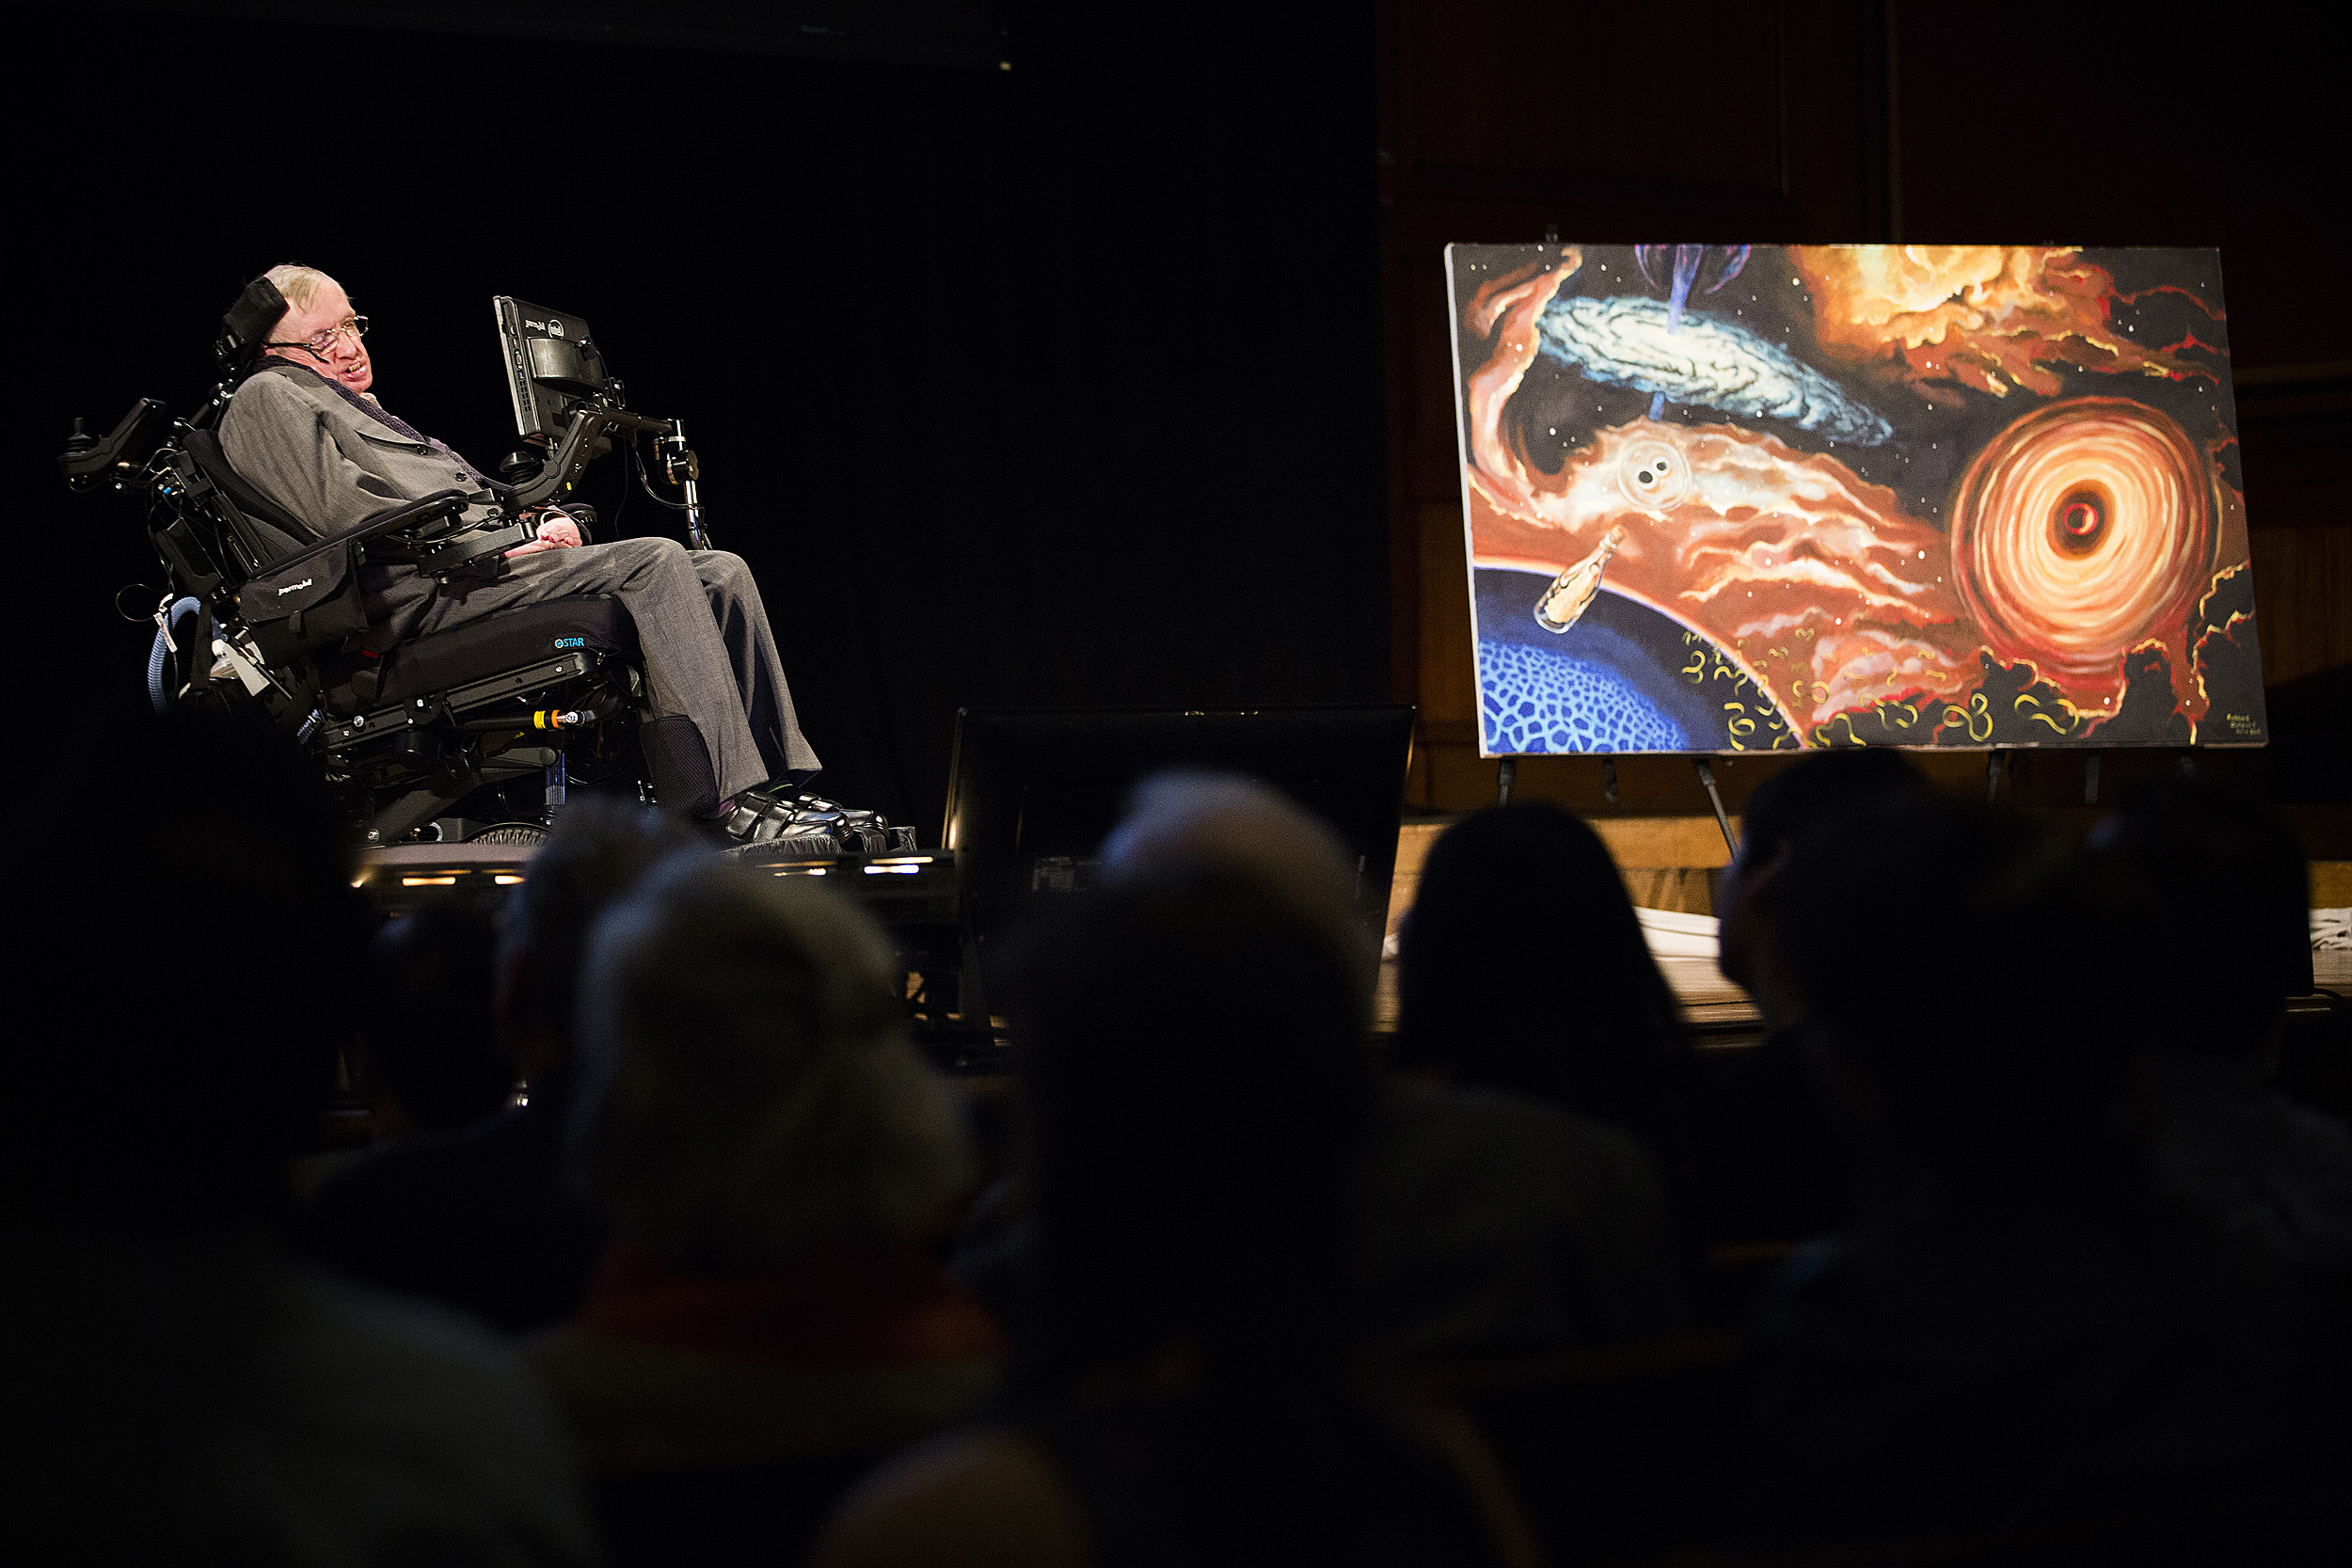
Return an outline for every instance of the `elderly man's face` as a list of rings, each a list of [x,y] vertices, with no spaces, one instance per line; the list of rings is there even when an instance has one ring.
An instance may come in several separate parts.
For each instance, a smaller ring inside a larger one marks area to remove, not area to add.
[[[268,353],[304,366],[355,391],[365,391],[373,383],[372,362],[359,334],[346,327],[355,315],[344,290],[331,281],[320,287],[306,307],[291,308],[269,336],[274,344],[315,345],[304,347],[273,346]]]

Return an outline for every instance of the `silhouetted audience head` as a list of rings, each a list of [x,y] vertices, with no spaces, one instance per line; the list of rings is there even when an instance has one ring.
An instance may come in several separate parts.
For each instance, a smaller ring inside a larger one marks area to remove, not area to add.
[[[1543,1097],[1645,1137],[1658,1158],[1671,1165],[1681,1157],[1680,1074],[1685,1043],[1674,997],[1652,958],[1614,862],[1594,831],[1567,811],[1533,801],[1487,809],[1455,823],[1432,847],[1399,939],[1399,1065],[1441,1069],[1454,1079]]]
[[[269,726],[181,713],[86,738],[55,735],[53,797],[18,818],[0,881],[14,929],[0,949],[0,982],[18,1019],[6,1042],[7,1093],[0,1096],[0,1203],[13,1210],[167,1224],[248,1213],[274,1199],[286,1159],[315,1135],[342,1048],[361,1018],[368,912],[357,891],[342,828],[312,766]],[[91,802],[127,798],[138,802],[126,820],[92,819]]]
[[[1068,899],[1025,940],[1014,990],[1014,1026],[1033,1126],[1034,1190],[1045,1303],[1027,1338],[1028,1397],[1002,1407],[1002,1427],[953,1435],[882,1470],[840,1513],[812,1560],[834,1565],[938,1561],[1434,1562],[1492,1560],[1488,1518],[1458,1477],[1363,1407],[1344,1375],[1351,1202],[1372,1088],[1348,959],[1295,901],[1231,860],[1170,854],[1148,877]]]
[[[1346,851],[1329,827],[1270,786],[1241,776],[1194,771],[1171,771],[1150,777],[1136,788],[1120,822],[1105,842],[1101,855],[1106,882],[1132,885],[1209,865],[1251,881],[1293,910],[1345,958],[1367,1006],[1378,960],[1376,941],[1355,906],[1356,875]]]
[[[1724,975],[1749,992],[1772,1025],[1788,1022],[1788,985],[1770,918],[1768,892],[1773,879],[1787,866],[1798,843],[1820,823],[1866,801],[1930,787],[1915,767],[1898,751],[1879,748],[1812,752],[1768,778],[1750,794],[1743,807],[1739,852],[1718,889],[1719,966]]]
[[[1043,1372],[1048,1378],[1137,1364],[1177,1344],[1198,1353],[1207,1372],[1310,1377],[1330,1365],[1342,1314],[1350,1178],[1370,1085],[1350,968],[1315,922],[1261,882],[1219,865],[1169,865],[1144,885],[1101,891],[1032,934],[1016,990],[1015,1035],[1034,1121],[1036,1201],[1047,1301]]]
[[[455,1132],[502,1108],[516,1077],[499,1047],[492,1015],[498,928],[493,908],[484,900],[454,896],[427,902],[378,930],[373,945],[373,975],[355,1084],[373,1103],[382,1137],[388,1120],[404,1132]]]
[[[2171,1046],[2219,1055],[2250,1057],[2273,1043],[2288,996],[2305,989],[2310,974],[2309,870],[2301,842],[2277,812],[2233,785],[2197,777],[2144,780],[2127,788],[2092,837],[2092,861],[2106,918],[2116,924],[2122,967],[2111,982],[2118,1004],[2132,1015],[2137,1043]]]
[[[812,878],[773,878],[692,850],[665,863],[597,925],[585,968],[582,1031],[587,1053],[612,1065],[589,1151],[592,1177],[620,1235],[677,1267],[719,1273],[755,1269],[832,1246],[909,1243],[943,1232],[970,1178],[970,1159],[953,1099],[907,1037],[887,939],[865,913]]]
[[[2106,945],[2089,900],[2079,856],[2063,837],[2015,814],[1923,790],[1864,799],[1820,819],[1794,842],[1792,861],[1772,888],[1770,912],[1809,1018],[1830,1041],[1832,1055],[1880,1149],[1931,1169],[1963,1166],[1982,1177],[2005,1165],[2030,1171],[2089,1152],[2092,1117],[2113,1082],[2112,1032],[2099,1026],[2090,999],[2105,984]]]
[[[532,860],[525,881],[507,905],[498,949],[497,1009],[501,1037],[514,1069],[537,1091],[560,1070],[571,1053],[583,951],[597,918],[666,855],[698,844],[688,827],[662,814],[617,800],[588,795],[568,804]]]
[[[607,1220],[586,1189],[585,1148],[610,1063],[582,1060],[575,1037],[584,950],[596,920],[668,854],[700,847],[687,830],[630,802],[593,797],[574,801],[561,816],[505,907],[497,942],[493,1011],[505,1080],[528,1085],[528,1103],[442,1138],[413,1140],[384,1148],[325,1181],[313,1205],[310,1244],[315,1254],[371,1282],[460,1307],[508,1332],[526,1332],[562,1322],[577,1311],[607,1239]]]

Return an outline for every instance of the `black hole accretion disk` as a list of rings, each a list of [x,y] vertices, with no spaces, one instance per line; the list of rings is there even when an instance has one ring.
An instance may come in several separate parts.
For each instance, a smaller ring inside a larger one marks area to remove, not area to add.
[[[1963,476],[1948,518],[1956,584],[1990,643],[2005,659],[2030,659],[2047,673],[2111,677],[2125,652],[2181,622],[2211,582],[2219,544],[2214,477],[2205,456],[2175,420],[2147,405],[2114,398],[2085,397],[2050,404],[2025,415],[1989,442]]]

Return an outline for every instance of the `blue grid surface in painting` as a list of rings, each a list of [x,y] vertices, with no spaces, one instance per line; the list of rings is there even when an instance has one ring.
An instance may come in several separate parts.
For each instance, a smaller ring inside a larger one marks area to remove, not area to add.
[[[1561,752],[1672,751],[1686,748],[1683,731],[1656,705],[1609,668],[1526,644],[1482,639],[1479,649],[1482,721],[1487,752],[1505,754]]]

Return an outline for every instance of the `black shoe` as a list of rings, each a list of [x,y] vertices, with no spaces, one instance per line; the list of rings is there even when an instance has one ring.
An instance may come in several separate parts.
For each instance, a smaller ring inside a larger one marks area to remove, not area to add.
[[[712,826],[724,846],[736,847],[758,847],[785,858],[827,858],[841,852],[837,839],[829,823],[809,819],[793,804],[746,792],[737,797],[733,810],[715,819]]]
[[[759,786],[750,794],[777,804],[792,806],[803,822],[821,824],[834,835],[841,852],[872,855],[914,852],[916,845],[913,828],[894,828],[881,813],[850,807],[809,792],[771,784]]]

